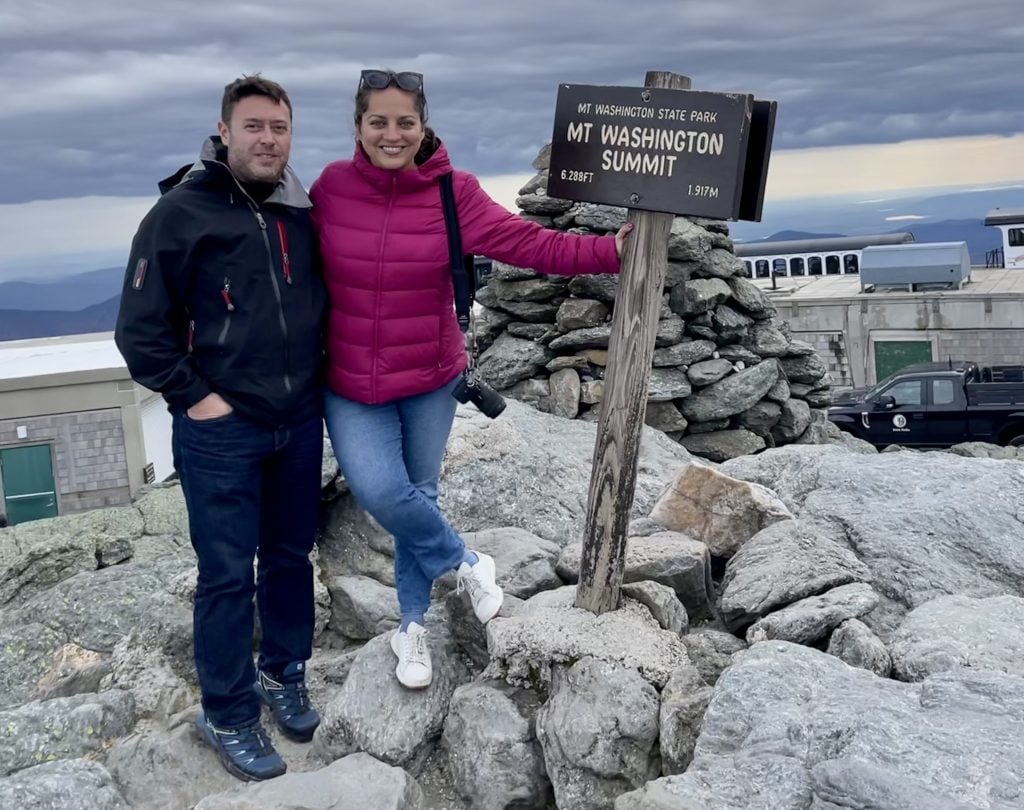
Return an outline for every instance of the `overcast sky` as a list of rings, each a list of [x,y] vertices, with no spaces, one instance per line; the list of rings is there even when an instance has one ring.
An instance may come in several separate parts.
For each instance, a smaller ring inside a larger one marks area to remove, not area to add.
[[[295,108],[294,168],[308,185],[329,160],[352,154],[352,99],[360,68],[385,66],[424,72],[432,122],[458,165],[486,177],[530,173],[530,163],[550,134],[558,82],[640,85],[647,69],[673,70],[692,76],[694,89],[745,92],[780,102],[769,198],[819,192],[824,167],[847,179],[850,191],[882,184],[933,185],[1022,179],[1024,148],[1024,20],[1018,0],[867,0],[850,4],[809,0],[689,2],[683,0],[470,2],[466,0],[358,3],[179,0],[161,3],[98,0],[4,0],[0,8],[0,121],[5,153],[0,164],[0,236],[16,231],[25,246],[28,236],[67,253],[90,249],[87,221],[79,224],[85,240],[77,242],[39,224],[38,238],[23,226],[46,207],[23,205],[44,199],[85,218],[134,217],[137,204],[69,198],[150,198],[158,181],[195,157],[202,139],[215,130],[223,84],[243,73],[259,71],[287,86]],[[930,152],[902,152],[885,164],[871,149],[904,141],[931,141]]]

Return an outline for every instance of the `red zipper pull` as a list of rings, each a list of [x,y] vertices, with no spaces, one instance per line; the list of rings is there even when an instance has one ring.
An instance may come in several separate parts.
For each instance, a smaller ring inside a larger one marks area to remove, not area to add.
[[[224,301],[229,312],[233,312],[235,309],[235,305],[234,305],[230,295],[230,278],[224,278],[224,285],[221,291],[221,296]]]
[[[282,253],[282,261],[284,278],[289,285],[292,284],[292,278],[288,246],[287,232],[283,221],[278,220],[277,224]]]

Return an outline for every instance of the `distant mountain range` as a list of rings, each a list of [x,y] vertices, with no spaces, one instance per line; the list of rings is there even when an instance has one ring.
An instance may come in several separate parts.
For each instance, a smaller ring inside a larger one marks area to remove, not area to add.
[[[0,283],[0,310],[38,310],[79,311],[86,307],[106,301],[119,294],[125,272],[124,267],[110,267],[73,275],[41,281],[25,279]]]
[[[1002,244],[999,230],[982,225],[986,213],[993,208],[1024,208],[1024,182],[1011,181],[997,188],[951,190],[947,193],[868,200],[840,196],[767,202],[762,223],[732,222],[729,229],[736,242],[774,241],[845,235],[859,235],[910,231],[918,242],[967,241],[973,264],[985,265],[985,252]],[[25,279],[0,283],[0,340],[106,331],[114,328],[124,271],[122,267],[110,267],[42,282]]]
[[[112,331],[116,323],[120,298],[119,294],[102,302],[77,311],[30,309],[0,309],[0,341]]]

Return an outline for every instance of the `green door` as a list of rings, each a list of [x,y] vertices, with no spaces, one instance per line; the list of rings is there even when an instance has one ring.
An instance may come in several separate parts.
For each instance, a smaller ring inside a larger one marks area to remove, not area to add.
[[[51,460],[51,450],[49,445],[35,445],[0,449],[0,477],[3,483],[3,491],[8,522],[12,525],[23,522],[57,515],[57,500]]]
[[[908,340],[910,341],[875,341],[874,347],[875,381],[879,382],[910,364],[933,361],[931,341]]]

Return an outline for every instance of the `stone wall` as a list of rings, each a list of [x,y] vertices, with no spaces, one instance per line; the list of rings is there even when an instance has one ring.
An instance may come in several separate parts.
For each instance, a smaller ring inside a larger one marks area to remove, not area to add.
[[[52,444],[54,449],[54,470],[61,514],[128,503],[130,498],[124,437],[119,408],[0,420],[0,447],[35,444]],[[19,426],[26,426],[28,439],[19,439],[16,433]]]
[[[676,216],[668,243],[668,266],[651,373],[646,420],[695,453],[719,461],[787,443],[823,441],[832,380],[812,344],[793,338],[765,293],[745,278],[746,268],[735,255],[726,222]],[[602,398],[610,328],[618,281],[615,275],[565,277],[540,275],[532,270],[495,263],[490,280],[478,293],[477,339],[482,376],[501,392],[567,418],[597,419]],[[547,147],[533,164],[540,171],[522,190],[516,202],[524,217],[548,227],[572,232],[602,234],[616,231],[625,220],[626,210],[547,197]]]

